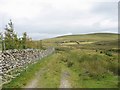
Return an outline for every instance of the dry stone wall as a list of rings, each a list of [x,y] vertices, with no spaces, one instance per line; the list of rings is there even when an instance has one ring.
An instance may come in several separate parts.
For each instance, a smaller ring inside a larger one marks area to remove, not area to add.
[[[9,82],[10,81],[17,76],[20,75],[20,72],[28,67],[29,64],[33,64],[36,63],[36,62],[44,57],[45,57],[53,53],[55,50],[54,48],[49,48],[45,50],[32,49],[20,50],[9,50],[2,52],[0,52],[0,77],[1,75],[0,80],[0,84],[2,85]]]

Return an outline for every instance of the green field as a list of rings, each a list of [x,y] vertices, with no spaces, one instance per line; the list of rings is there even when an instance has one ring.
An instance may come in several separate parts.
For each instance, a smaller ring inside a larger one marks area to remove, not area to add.
[[[56,51],[54,54],[47,57],[41,60],[37,63],[33,65],[30,65],[28,69],[22,72],[21,75],[14,79],[9,83],[3,86],[4,88],[15,87],[13,88],[18,87],[20,88],[27,87],[28,84],[34,80],[35,82],[35,74],[37,75],[36,77],[38,78],[36,82],[37,86],[34,87],[51,88],[61,88],[63,81],[65,81],[64,83],[70,87],[73,88],[118,88],[118,73],[119,75],[118,69],[120,72],[120,68],[118,64],[118,54],[120,53],[120,49],[118,46],[118,36],[117,34],[103,33],[94,33],[96,34],[77,35],[73,35],[63,36],[55,38],[43,40],[43,46],[44,48],[51,47],[49,46],[55,47]]]

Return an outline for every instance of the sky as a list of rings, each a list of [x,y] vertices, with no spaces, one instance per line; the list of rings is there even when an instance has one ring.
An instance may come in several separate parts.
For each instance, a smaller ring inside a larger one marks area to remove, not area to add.
[[[118,33],[118,1],[120,0],[0,0],[0,32],[1,32],[5,31],[3,30],[5,26],[9,21],[11,19],[13,20],[15,32],[18,34],[19,37],[23,35],[22,34],[23,32],[27,32],[27,34],[35,40],[50,38],[58,36],[66,35],[79,34],[96,33],[103,32],[114,33]]]

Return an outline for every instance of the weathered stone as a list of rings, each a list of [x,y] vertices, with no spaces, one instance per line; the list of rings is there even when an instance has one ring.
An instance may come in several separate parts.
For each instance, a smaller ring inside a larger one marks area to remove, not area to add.
[[[13,50],[9,50],[2,52],[0,52],[0,67],[1,71],[0,69],[0,74],[2,77],[2,82],[5,83],[5,82],[10,80],[14,78],[16,78],[14,77],[20,75],[20,70],[21,72],[23,68],[24,69],[28,68],[27,65],[36,63],[36,62],[44,57],[48,56],[48,55],[53,53],[55,50],[54,48],[49,48],[45,50],[32,49],[16,50],[17,49]],[[16,74],[16,75],[13,74],[17,73]],[[12,75],[14,76],[11,76]]]

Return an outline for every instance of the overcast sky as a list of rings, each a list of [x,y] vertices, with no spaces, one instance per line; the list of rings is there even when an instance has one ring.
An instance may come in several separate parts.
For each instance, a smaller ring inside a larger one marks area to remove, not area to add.
[[[118,1],[120,0],[0,0],[0,30],[1,28],[2,30],[11,18],[14,24],[15,32],[17,32],[19,36],[21,36],[23,32],[27,32],[29,36],[33,38],[34,39],[42,39],[49,38],[62,35],[77,34],[89,33],[98,32],[110,32],[117,33],[118,31]]]

